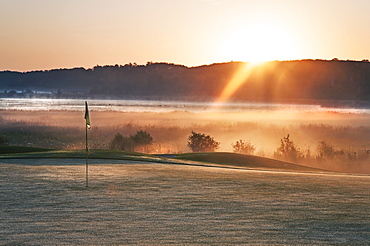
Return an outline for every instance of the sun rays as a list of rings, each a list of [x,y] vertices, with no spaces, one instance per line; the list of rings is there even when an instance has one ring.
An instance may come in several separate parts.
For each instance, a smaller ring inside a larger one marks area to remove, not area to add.
[[[297,54],[297,45],[293,37],[287,28],[281,23],[274,22],[267,16],[257,16],[252,21],[243,23],[235,22],[230,28],[228,34],[223,37],[220,46],[220,55],[224,61],[228,60],[237,61],[248,61],[238,69],[231,78],[218,97],[215,104],[226,102],[232,98],[238,91],[241,87],[246,88],[250,86],[244,83],[250,83],[251,88],[256,85],[252,83],[263,83],[261,87],[268,87],[268,93],[257,95],[251,95],[251,98],[266,97],[274,96],[277,93],[276,88],[269,88],[269,81],[271,80],[268,76],[272,77],[276,76],[281,77],[276,72],[271,70],[275,66],[273,61],[280,60],[288,60],[295,59]]]
[[[247,62],[240,67],[227,84],[216,101],[218,103],[223,103],[228,101],[233,95],[244,83],[248,83],[248,79],[252,74],[256,72],[260,69],[263,69],[267,67],[267,63],[265,62]]]

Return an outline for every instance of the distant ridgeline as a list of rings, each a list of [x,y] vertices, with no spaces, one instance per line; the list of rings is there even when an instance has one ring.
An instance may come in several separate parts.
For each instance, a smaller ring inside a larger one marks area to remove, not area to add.
[[[130,99],[134,98],[161,99],[181,99],[214,100],[220,96],[227,85],[240,70],[246,67],[248,63],[238,62],[221,63],[190,68],[182,65],[149,62],[145,65],[132,64],[109,66],[96,66],[91,69],[78,68],[68,69],[60,69],[44,71],[20,72],[4,71],[0,72],[0,96],[5,97],[67,97],[115,98]],[[236,81],[241,85],[228,99],[235,101],[270,102],[292,102],[304,100],[352,100],[370,102],[370,64],[369,60],[359,61],[342,61],[334,59],[330,61],[324,60],[274,61],[254,66],[249,64],[247,72],[242,73],[241,79]]]

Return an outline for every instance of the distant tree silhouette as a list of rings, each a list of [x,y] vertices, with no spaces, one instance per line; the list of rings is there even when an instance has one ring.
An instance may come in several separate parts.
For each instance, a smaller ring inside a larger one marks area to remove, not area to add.
[[[335,151],[333,146],[329,144],[324,141],[320,141],[318,146],[317,147],[318,156],[320,159],[331,158],[335,155]]]
[[[144,145],[151,144],[153,142],[153,138],[151,137],[150,133],[146,132],[147,131],[139,130],[135,135],[131,136],[130,137],[133,142],[137,145]]]
[[[334,158],[339,156],[343,156],[345,155],[345,151],[343,150],[335,150],[333,146],[325,141],[320,141],[318,147],[317,145],[318,159],[323,160],[333,159]],[[350,157],[354,153],[347,153],[347,156]]]
[[[153,141],[153,139],[149,133],[145,131],[139,130],[135,135],[125,136],[121,135],[123,134],[117,133],[115,136],[111,141],[109,145],[110,150],[111,149],[120,150],[134,152],[137,147],[141,146],[150,145]],[[144,148],[145,151],[149,148]]]
[[[117,133],[110,143],[109,146],[110,149],[128,151],[133,152],[134,150],[135,144],[133,140],[129,137],[121,135],[123,134]]]
[[[7,138],[0,135],[0,146],[2,145],[5,146],[3,145],[8,145],[8,139]]]
[[[282,138],[281,140],[281,144],[280,146],[275,153],[275,157],[279,158],[283,158],[290,161],[295,161],[299,158],[302,157],[302,154],[299,148],[297,147],[296,146],[290,138],[290,136],[288,133],[287,136]]]
[[[212,100],[220,96],[223,90],[230,80],[246,63],[240,62],[219,63],[194,67],[189,67],[168,63],[157,63],[149,62],[145,65],[139,65],[135,63],[130,63],[122,66],[118,64],[112,65],[96,66],[91,69],[80,68],[25,72],[0,71],[0,91],[7,90],[6,97],[21,97],[32,96],[20,93],[14,94],[8,92],[12,90],[20,91],[28,88],[46,91],[55,91],[59,88],[63,89],[63,95],[54,94],[49,97],[76,97],[78,94],[71,94],[72,91],[99,98],[100,97],[114,96],[118,98],[137,97],[159,97],[168,98],[170,94],[173,98],[184,97],[203,97]],[[366,59],[362,61],[342,61],[334,58],[333,60],[276,61],[268,63],[266,69],[262,67],[258,71],[251,71],[248,80],[253,83],[242,83],[240,87],[232,96],[231,100],[250,101],[283,101],[290,100],[297,101],[301,99],[322,100],[360,100],[370,104],[370,62]],[[283,76],[286,86],[279,86]]]
[[[188,138],[188,147],[194,152],[212,152],[219,148],[220,142],[215,141],[211,136],[203,134],[204,133],[199,133],[192,131],[190,136]]]
[[[232,144],[233,150],[233,152],[245,154],[253,154],[255,150],[255,146],[248,142],[241,140],[238,141],[237,140],[235,144]]]

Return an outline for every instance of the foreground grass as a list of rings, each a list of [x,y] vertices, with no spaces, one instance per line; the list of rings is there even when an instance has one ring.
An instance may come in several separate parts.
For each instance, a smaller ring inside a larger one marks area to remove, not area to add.
[[[1,216],[0,225],[1,245],[366,245],[370,245],[369,224],[369,209],[370,204],[368,189],[370,182],[369,176],[365,176],[259,171],[231,168],[224,168],[125,161],[125,164],[110,164],[110,160],[104,160],[103,165],[91,165],[90,170],[90,178],[89,187],[85,187],[85,171],[82,165],[47,165],[43,166],[10,164],[10,159],[0,159],[0,206]],[[27,158],[27,162],[35,161]]]

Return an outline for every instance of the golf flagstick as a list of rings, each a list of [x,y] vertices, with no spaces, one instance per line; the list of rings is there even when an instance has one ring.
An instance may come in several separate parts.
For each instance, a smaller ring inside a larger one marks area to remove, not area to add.
[[[88,106],[87,101],[85,101],[85,114],[84,118],[86,122],[86,128],[85,126],[86,132],[86,187],[88,187],[88,156],[89,152],[88,145],[88,129],[90,129],[91,128],[90,121]]]

